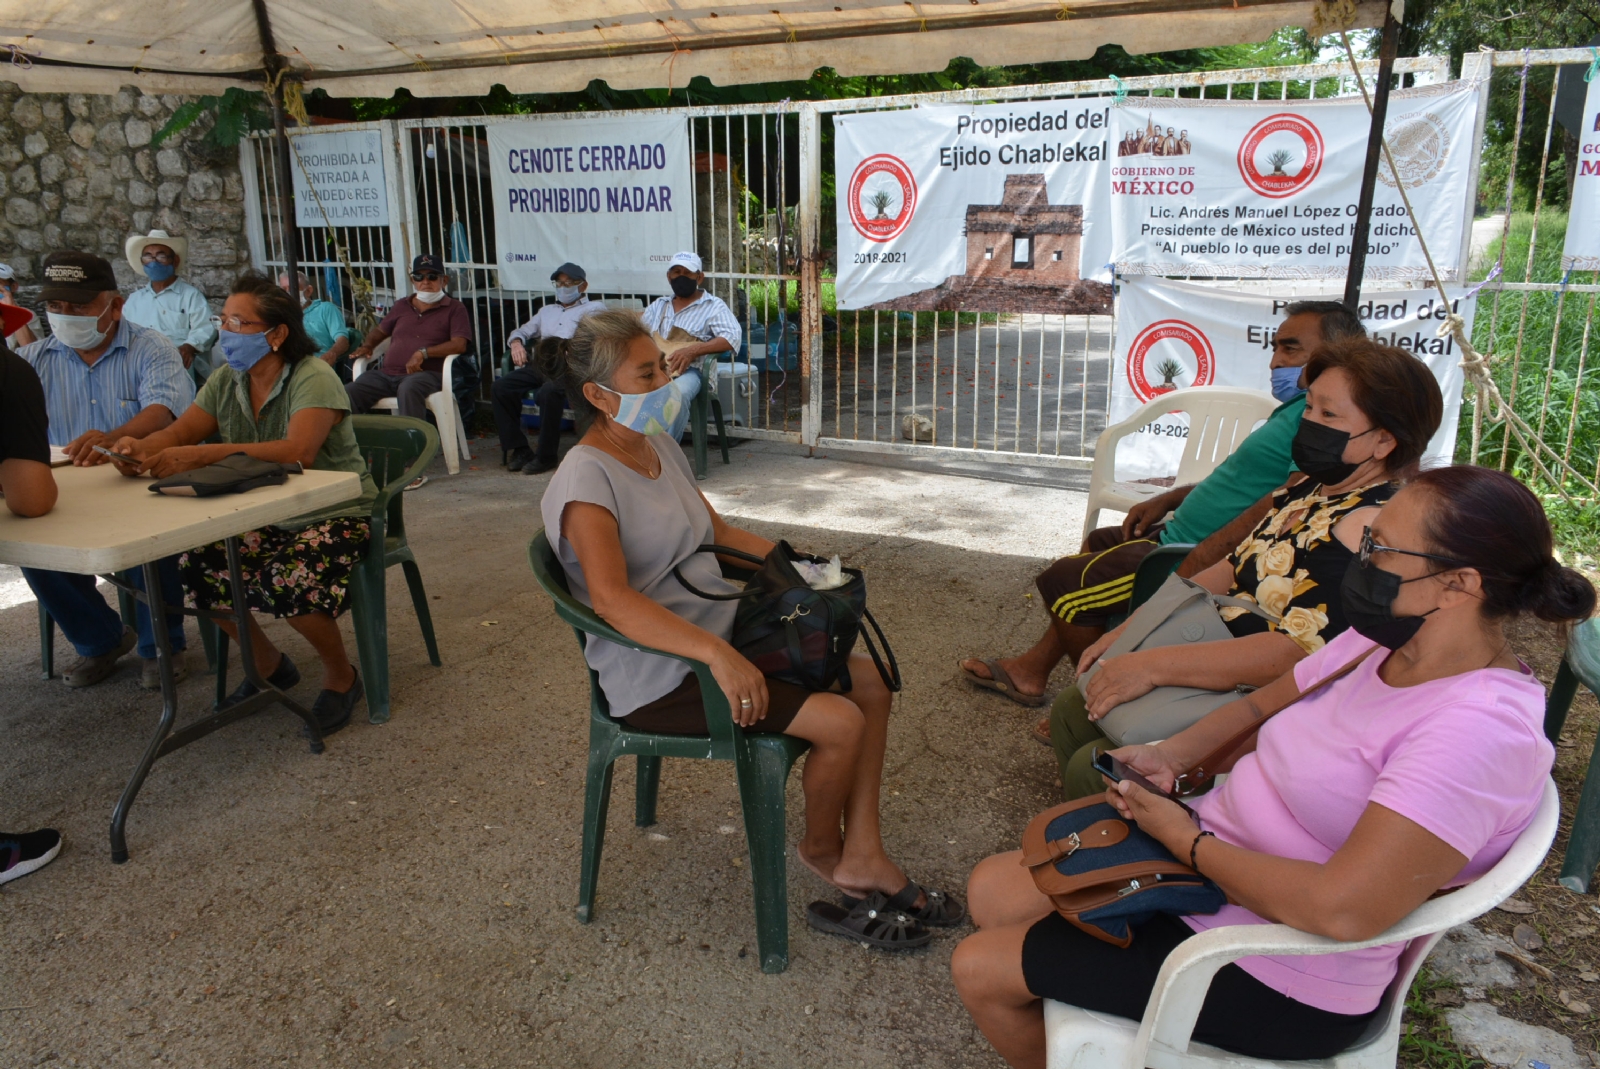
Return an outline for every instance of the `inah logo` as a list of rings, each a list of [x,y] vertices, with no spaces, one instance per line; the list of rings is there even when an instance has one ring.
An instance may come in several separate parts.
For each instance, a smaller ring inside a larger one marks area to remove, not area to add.
[[[1237,161],[1241,175],[1248,186],[1259,195],[1275,199],[1289,196],[1309,186],[1320,171],[1325,153],[1323,140],[1317,127],[1302,117],[1287,112],[1264,118],[1247,133],[1238,150]]]
[[[853,227],[867,240],[886,243],[901,234],[909,224],[915,210],[917,198],[917,186],[910,170],[902,160],[890,154],[879,154],[865,158],[853,171],[848,188],[847,203]]]
[[[1216,362],[1212,346],[1205,334],[1190,323],[1175,319],[1156,321],[1143,329],[1132,342],[1128,356],[1127,371],[1130,387],[1141,402],[1147,402],[1160,395],[1182,387],[1210,385],[1215,379]]]

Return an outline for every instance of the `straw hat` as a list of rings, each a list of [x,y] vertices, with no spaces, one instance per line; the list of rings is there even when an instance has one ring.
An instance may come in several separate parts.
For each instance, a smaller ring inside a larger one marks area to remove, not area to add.
[[[167,246],[176,254],[181,264],[188,261],[188,241],[185,237],[169,235],[165,230],[154,229],[147,235],[135,235],[128,238],[125,244],[125,250],[127,261],[136,273],[143,275],[143,267],[141,256],[146,246],[154,244]]]

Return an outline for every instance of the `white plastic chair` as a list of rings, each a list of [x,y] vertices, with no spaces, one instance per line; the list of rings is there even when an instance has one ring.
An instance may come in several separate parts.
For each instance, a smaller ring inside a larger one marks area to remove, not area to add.
[[[453,391],[452,371],[456,355],[445,357],[442,373],[442,389],[425,398],[425,406],[434,415],[449,474],[458,474],[462,458],[473,460],[469,443]],[[374,349],[371,361],[365,358],[354,360],[351,371],[352,379],[359,378],[373,360],[381,365],[382,358],[390,343],[390,339],[386,339]],[[398,412],[398,400],[394,397],[380,399],[371,409],[376,412]]]
[[[1165,960],[1140,1023],[1045,1000],[1048,1069],[1273,1069],[1281,1065],[1295,1069],[1393,1069],[1396,1063],[1402,1012],[1407,992],[1420,965],[1445,930],[1482,915],[1513,894],[1538,869],[1553,842],[1559,818],[1559,800],[1554,782],[1547,780],[1537,816],[1497,865],[1473,883],[1427,902],[1383,934],[1362,942],[1343,943],[1281,925],[1247,925],[1213,929],[1184,940]],[[1237,959],[1258,955],[1307,955],[1359,949],[1406,941],[1395,976],[1363,1038],[1349,1049],[1329,1059],[1280,1063],[1237,1055],[1190,1040],[1214,973]]]
[[[1100,513],[1106,509],[1125,512],[1134,505],[1166,491],[1164,487],[1145,483],[1115,482],[1116,447],[1119,441],[1168,412],[1181,411],[1189,413],[1190,425],[1175,485],[1188,485],[1200,481],[1232,454],[1260,421],[1265,420],[1280,403],[1265,391],[1230,387],[1206,386],[1185,388],[1161,395],[1139,408],[1129,418],[1103,431],[1097,442],[1083,532],[1085,538],[1097,526]]]

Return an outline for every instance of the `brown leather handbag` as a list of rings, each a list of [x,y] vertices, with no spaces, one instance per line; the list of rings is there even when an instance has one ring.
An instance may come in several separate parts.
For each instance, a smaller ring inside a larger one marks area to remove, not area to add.
[[[1099,797],[1088,797],[1054,807],[1036,816],[1023,832],[1021,864],[1029,869],[1038,889],[1049,897],[1063,918],[1093,936],[1121,947],[1131,944],[1133,929],[1157,913],[1212,914],[1226,904],[1226,895],[1215,883],[1173,856],[1169,850]],[[1339,669],[1274,709],[1256,708],[1260,715],[1179,776],[1178,791],[1188,795],[1205,788],[1244,752],[1265,721],[1302,698],[1351,672],[1378,648],[1376,644]]]

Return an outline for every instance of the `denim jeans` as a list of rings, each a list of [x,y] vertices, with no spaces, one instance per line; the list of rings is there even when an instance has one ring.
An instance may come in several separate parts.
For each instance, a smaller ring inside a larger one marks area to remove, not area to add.
[[[95,657],[109,653],[121,640],[123,625],[118,611],[110,607],[96,588],[96,576],[23,568],[23,575],[39,601],[81,657]],[[163,597],[169,605],[183,605],[183,592],[177,566],[177,556],[158,561]],[[154,658],[157,652],[148,607],[143,601],[138,601],[136,614],[137,652],[142,659]],[[183,614],[168,612],[167,617],[169,639],[174,652],[186,649]],[[139,590],[144,590],[143,569],[136,568],[122,574]]]

